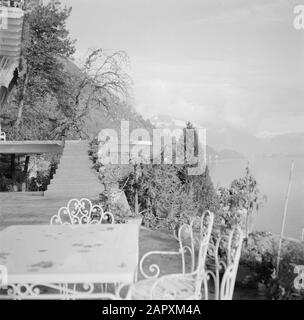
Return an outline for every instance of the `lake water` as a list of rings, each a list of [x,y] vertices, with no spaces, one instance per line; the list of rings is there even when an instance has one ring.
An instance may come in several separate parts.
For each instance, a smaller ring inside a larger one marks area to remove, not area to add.
[[[294,160],[295,164],[289,201],[285,230],[285,236],[301,239],[302,230],[304,227],[304,157],[292,158],[277,158],[256,158],[249,161],[251,170],[258,183],[261,193],[266,195],[267,199],[263,206],[254,217],[253,226],[255,230],[262,230],[280,234],[285,199],[287,191],[291,161]],[[244,176],[247,160],[241,159],[232,159],[230,160],[220,160],[209,164],[210,171],[213,182],[215,186],[229,186],[233,179]]]

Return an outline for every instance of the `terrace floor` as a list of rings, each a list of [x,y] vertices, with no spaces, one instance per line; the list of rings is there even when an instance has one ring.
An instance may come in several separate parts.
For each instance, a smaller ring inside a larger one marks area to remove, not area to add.
[[[56,214],[59,208],[67,204],[69,199],[64,197],[60,198],[48,198],[44,197],[42,192],[5,192],[1,193],[0,191],[0,230],[6,227],[11,225],[32,224],[48,224],[52,215]]]
[[[68,200],[64,198],[58,199],[48,199],[42,196],[42,193],[0,193],[0,230],[11,225],[32,224],[48,224],[52,215],[57,213],[58,209],[66,204]],[[147,252],[152,250],[169,251],[174,251],[178,250],[178,243],[171,234],[163,232],[151,230],[141,227],[139,237],[139,244],[140,258]],[[162,274],[181,272],[181,263],[178,257],[174,256],[161,256],[163,257],[155,256],[152,261],[159,265],[162,272]],[[246,290],[237,286],[236,286],[234,299],[264,299],[254,290]],[[239,277],[243,273],[242,266],[239,269]]]

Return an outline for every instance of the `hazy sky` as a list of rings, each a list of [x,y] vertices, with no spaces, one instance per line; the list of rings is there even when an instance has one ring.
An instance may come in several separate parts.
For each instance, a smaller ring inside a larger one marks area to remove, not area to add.
[[[73,10],[68,24],[72,37],[77,39],[77,56],[83,56],[88,48],[102,47],[108,50],[124,50],[129,54],[131,61],[131,73],[134,83],[134,93],[135,107],[145,116],[152,116],[160,113],[169,114],[178,119],[191,120],[202,125],[206,122],[222,127],[238,127],[256,135],[266,135],[270,133],[304,131],[304,30],[295,30],[293,26],[293,7],[302,1],[284,0],[86,0],[64,0]]]

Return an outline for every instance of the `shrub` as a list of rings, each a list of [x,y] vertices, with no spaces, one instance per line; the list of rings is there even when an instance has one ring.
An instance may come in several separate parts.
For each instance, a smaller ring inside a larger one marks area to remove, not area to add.
[[[276,266],[278,247],[278,237],[274,236],[270,233],[260,232],[249,234],[247,245],[243,247],[241,262],[249,268],[250,274],[247,278],[248,282],[257,284],[260,283],[265,286],[267,295],[270,299],[304,299],[304,291],[295,290],[294,281],[296,275],[293,268],[297,265],[304,265],[304,251],[303,244],[289,240],[284,240],[282,250],[279,273],[278,276],[275,270]]]
[[[147,165],[141,164],[138,170],[139,172],[138,183],[136,183],[134,172],[131,172],[121,183],[121,185],[125,184],[125,189],[126,195],[131,206],[134,205],[136,187],[138,191],[139,207],[139,211],[145,211],[143,218],[144,225],[154,228],[160,224],[170,229],[175,229],[176,225],[181,221],[183,215],[195,215],[197,210],[191,191],[187,191],[185,187],[180,180],[177,173],[178,169],[173,165]]]
[[[253,214],[259,210],[266,198],[266,197],[261,194],[256,180],[250,170],[247,164],[245,171],[245,175],[242,177],[233,181],[228,189],[221,187],[218,190],[219,201],[221,209],[218,216],[218,220],[223,223],[230,226],[237,225],[242,226],[245,231],[246,237],[247,237],[250,231]]]

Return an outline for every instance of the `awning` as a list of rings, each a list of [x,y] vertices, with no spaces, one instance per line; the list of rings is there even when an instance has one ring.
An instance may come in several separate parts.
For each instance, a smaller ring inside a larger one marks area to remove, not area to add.
[[[6,141],[4,142],[0,141],[0,154],[13,154],[20,155],[41,154],[46,153],[57,154],[61,153],[63,149],[62,146],[62,142],[60,141]]]
[[[3,86],[7,88],[14,76],[14,72],[19,65],[20,54],[21,48],[22,32],[22,28],[24,13],[20,8],[1,6],[0,9],[1,20],[0,29],[0,87]]]

